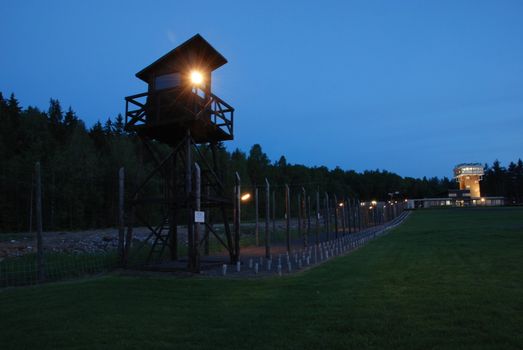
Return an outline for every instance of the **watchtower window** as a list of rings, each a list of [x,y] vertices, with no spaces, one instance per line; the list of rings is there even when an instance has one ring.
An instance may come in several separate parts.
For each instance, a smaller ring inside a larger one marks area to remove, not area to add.
[[[181,85],[181,81],[180,74],[178,73],[172,73],[170,74],[163,75],[155,77],[155,90],[170,89]]]

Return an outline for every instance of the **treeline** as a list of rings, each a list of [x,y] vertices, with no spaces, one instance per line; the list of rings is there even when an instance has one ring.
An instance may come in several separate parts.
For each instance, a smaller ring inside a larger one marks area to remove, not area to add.
[[[19,102],[12,93],[7,99],[0,94],[0,231],[27,231],[32,225],[34,165],[39,160],[42,165],[44,224],[46,230],[97,228],[115,225],[117,206],[117,170],[123,166],[126,170],[126,182],[128,190],[135,185],[138,177],[154,167],[137,137],[124,131],[124,119],[120,114],[113,119],[109,118],[103,123],[99,122],[88,128],[70,107],[65,111],[58,100],[51,99],[47,112],[34,107],[21,108]],[[439,179],[435,177],[418,179],[405,177],[383,170],[366,171],[362,173],[338,168],[331,170],[325,167],[310,167],[288,163],[283,155],[277,162],[271,162],[260,146],[255,144],[247,154],[238,149],[228,152],[222,144],[218,146],[218,157],[225,170],[225,183],[232,187],[234,172],[238,171],[242,179],[242,187],[248,188],[257,184],[262,186],[266,176],[274,189],[282,188],[285,183],[290,184],[293,191],[299,191],[303,186],[309,191],[318,190],[365,199],[387,199],[390,192],[400,192],[399,197],[415,198],[446,195],[447,190],[457,185],[447,178]],[[484,182],[486,194],[507,196],[521,203],[522,177],[522,163],[520,159],[517,164],[512,163],[505,169],[497,162],[487,169]]]
[[[506,198],[508,204],[523,204],[523,162],[520,158],[517,162],[510,162],[508,167],[503,167],[498,160],[493,162],[492,167],[485,163],[484,168],[485,174],[480,184],[482,196],[502,196]]]

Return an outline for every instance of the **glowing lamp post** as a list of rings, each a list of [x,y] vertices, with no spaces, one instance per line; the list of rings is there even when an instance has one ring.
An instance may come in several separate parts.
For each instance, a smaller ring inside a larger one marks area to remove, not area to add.
[[[251,194],[249,193],[244,193],[240,198],[242,202],[246,202],[251,198]]]

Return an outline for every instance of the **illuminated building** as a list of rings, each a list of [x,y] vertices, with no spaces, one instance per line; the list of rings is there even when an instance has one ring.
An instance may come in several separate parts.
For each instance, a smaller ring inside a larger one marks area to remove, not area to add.
[[[480,182],[484,174],[484,170],[482,164],[478,163],[463,163],[458,165],[454,169],[454,175],[455,179],[459,182],[459,190],[463,191],[466,190],[470,191],[470,198],[481,198],[480,189]]]
[[[449,189],[447,197],[442,196],[435,198],[409,199],[407,202],[407,209],[425,208],[450,206],[454,207],[473,206],[497,206],[504,205],[504,197],[481,197],[480,182],[484,174],[484,170],[481,163],[462,163],[454,167],[454,177],[459,184],[459,189]]]

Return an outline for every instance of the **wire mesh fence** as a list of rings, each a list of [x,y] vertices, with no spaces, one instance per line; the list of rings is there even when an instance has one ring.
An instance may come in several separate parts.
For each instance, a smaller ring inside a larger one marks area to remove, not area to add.
[[[56,281],[99,273],[123,266],[139,268],[176,260],[182,267],[192,250],[188,225],[176,225],[176,244],[172,245],[171,224],[164,219],[167,215],[158,211],[170,208],[162,203],[157,211],[151,204],[142,213],[149,222],[159,222],[157,226],[135,227],[141,223],[127,223],[124,233],[123,204],[117,199],[125,194],[119,186],[118,176],[114,176],[106,183],[99,181],[79,181],[75,186],[86,186],[85,198],[68,206],[68,196],[63,194],[52,175],[43,177],[39,196],[37,186],[38,174],[33,174],[26,179],[20,178],[19,185],[25,195],[19,207],[26,217],[22,221],[26,223],[28,229],[19,234],[0,235],[0,287],[28,285],[43,282]],[[353,239],[398,218],[405,208],[404,202],[391,197],[389,201],[373,201],[363,202],[357,197],[342,193],[328,192],[317,183],[283,184],[271,184],[267,180],[264,186],[243,185],[240,192],[230,190],[240,196],[234,210],[224,216],[231,226],[218,219],[221,215],[216,208],[205,208],[205,224],[198,224],[201,240],[196,244],[199,258],[212,262],[230,262],[230,244],[226,237],[233,229],[238,232],[239,256],[244,259],[300,252],[349,236]],[[91,239],[92,232],[48,232],[49,228],[79,225],[81,228],[95,212],[104,212],[105,220],[91,223],[93,227],[108,222],[112,224],[119,223],[120,227]],[[89,201],[92,192],[115,193],[106,208],[90,208]],[[126,192],[137,183],[131,182],[126,185]],[[35,238],[34,230],[41,233],[41,239]],[[129,226],[133,228],[133,234],[128,233]],[[107,242],[100,248],[100,241]],[[37,228],[43,223],[43,231]],[[13,248],[17,249],[16,254],[12,254]],[[25,243],[17,247],[16,242]],[[43,245],[38,250],[38,242]],[[154,250],[157,255],[152,259]],[[43,215],[39,218],[39,209]],[[124,246],[127,252],[121,251]]]
[[[253,257],[269,257],[274,254],[290,253],[347,236],[375,232],[372,228],[381,229],[384,224],[392,222],[402,214],[405,209],[405,202],[392,198],[388,201],[375,201],[363,202],[353,197],[331,194],[314,190],[309,193],[302,184],[298,186],[274,186],[267,191],[266,187],[253,187],[243,186],[235,213],[239,213],[239,236],[240,258]],[[217,216],[216,210],[208,209],[205,216],[206,220],[200,231],[201,242],[197,243],[198,259],[209,264],[234,263],[228,256],[229,251],[223,235],[227,229],[221,220],[213,223],[213,218]],[[172,259],[166,242],[164,242],[162,253],[151,260],[150,254],[144,260],[144,254],[137,260],[133,258],[129,265],[135,267],[147,265],[149,268],[156,267],[174,260],[181,262],[176,265],[179,269],[188,260],[191,253],[191,247],[186,226],[178,226],[177,233],[176,258]],[[144,240],[139,246],[142,251],[152,251],[151,244],[147,245]],[[149,243],[154,240],[154,234],[150,234],[152,239]],[[231,216],[230,221],[237,225]]]
[[[105,254],[86,254],[50,253],[44,254],[44,261],[42,278],[40,277],[36,254],[29,254],[18,257],[4,258],[0,262],[0,287],[9,287],[29,285],[45,282],[52,282],[98,274],[109,270],[115,267],[117,263],[117,259],[116,252]]]

